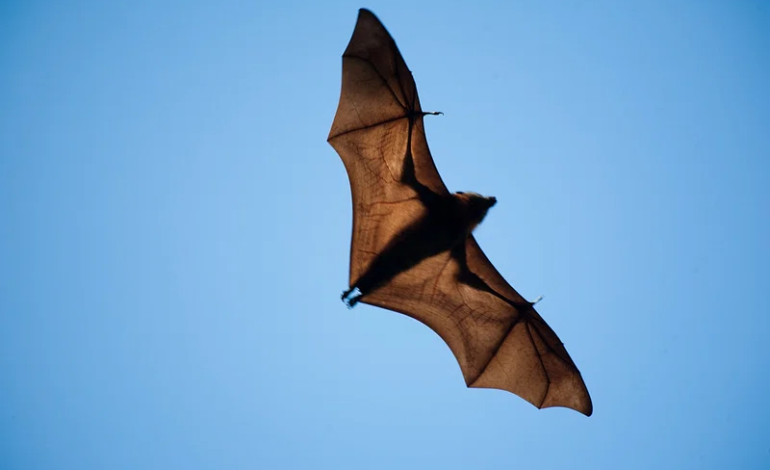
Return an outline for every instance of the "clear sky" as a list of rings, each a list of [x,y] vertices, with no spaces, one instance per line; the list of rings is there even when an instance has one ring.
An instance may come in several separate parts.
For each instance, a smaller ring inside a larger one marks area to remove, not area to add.
[[[372,2],[251,1],[171,2],[137,1],[5,2],[0,7],[0,469],[209,469],[582,468],[677,469],[770,468],[770,355],[768,351],[770,271],[770,4],[762,1],[686,1]],[[467,389],[450,349],[430,329],[405,316],[364,305],[349,311],[338,299],[346,285],[352,211],[344,165],[326,140],[339,97],[342,54],[362,5],[373,10],[394,36],[417,81],[424,108],[446,113],[426,120],[427,134],[437,166],[449,188],[496,196],[499,201],[476,232],[479,242],[504,276],[527,298],[545,297],[537,308],[561,337],[582,372],[595,404],[592,418],[564,408],[540,410],[506,391]]]

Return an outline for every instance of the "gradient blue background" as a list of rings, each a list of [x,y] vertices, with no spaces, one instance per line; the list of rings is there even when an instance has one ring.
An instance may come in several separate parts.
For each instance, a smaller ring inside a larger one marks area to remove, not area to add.
[[[768,468],[770,464],[770,356],[768,352],[770,271],[770,6],[766,1],[690,1],[616,1],[446,2],[380,1],[367,4],[392,32],[416,78],[424,107],[446,113],[427,121],[429,140],[439,169],[450,189],[494,195],[499,201],[476,235],[500,271],[528,298],[546,295],[537,308],[561,336],[586,379],[596,410],[590,419],[567,409],[538,410],[506,391],[466,389],[454,357],[436,334],[409,318],[364,305],[349,312],[338,298],[347,281],[351,207],[347,175],[326,138],[339,98],[341,55],[352,32],[359,2],[4,2],[0,8],[0,469],[507,468]]]

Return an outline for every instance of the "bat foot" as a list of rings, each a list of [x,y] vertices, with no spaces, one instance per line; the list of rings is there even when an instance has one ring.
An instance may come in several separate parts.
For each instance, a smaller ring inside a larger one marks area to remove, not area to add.
[[[349,309],[352,309],[359,301],[362,294],[357,287],[352,287],[341,294],[341,299]]]

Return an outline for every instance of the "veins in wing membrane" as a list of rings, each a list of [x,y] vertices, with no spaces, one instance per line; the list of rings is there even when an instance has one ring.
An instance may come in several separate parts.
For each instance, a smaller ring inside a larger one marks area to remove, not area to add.
[[[540,366],[545,376],[547,384],[545,392],[542,399],[537,407],[541,407],[547,398],[552,384],[553,383],[547,369],[542,355],[533,337],[532,330],[531,332],[532,324],[528,322],[525,325],[528,336],[531,344],[537,355]],[[538,331],[538,335],[541,341],[547,346],[547,344],[542,337]]]
[[[414,115],[414,103],[402,102],[398,95],[380,71],[371,60],[352,54],[347,54],[342,56],[345,58],[359,60],[367,64],[372,69],[394,100],[405,111],[404,115],[391,118],[371,124],[342,132],[331,137],[329,140],[351,133],[372,128]],[[404,89],[399,70],[397,59],[400,55],[394,44],[390,46],[395,50],[392,51],[393,61],[392,65],[400,91],[405,100],[409,99]],[[415,83],[414,90],[415,97],[417,95]],[[356,112],[361,115],[356,107]]]
[[[370,129],[386,124],[410,117],[408,113],[404,115],[391,118],[368,125],[344,131],[337,134],[333,136],[328,139],[330,141],[338,137],[357,132]]]
[[[408,109],[412,107],[407,103],[402,103],[395,92],[391,87],[387,80],[376,66],[371,60],[354,55],[343,55],[343,58],[349,58],[359,60],[364,62],[370,66],[380,79],[382,83],[387,89],[396,102],[403,108]],[[395,74],[405,100],[408,98],[404,92],[403,94],[403,89],[399,75],[397,64],[394,63],[393,66]],[[395,61],[396,57],[394,56],[393,60]]]
[[[404,99],[408,101],[408,96],[405,91],[403,86],[403,82],[400,76],[400,70],[398,62],[398,59],[401,58],[401,61],[404,62],[394,42],[390,42],[389,45],[391,49],[392,64],[391,65],[393,69],[396,76],[396,81],[404,98]],[[408,103],[404,107],[410,109],[408,110],[414,111],[414,103]],[[416,96],[416,83],[414,89]],[[378,76],[380,72],[377,70]]]
[[[483,291],[493,295],[507,304],[515,311],[517,315],[506,329],[490,356],[490,360],[494,360],[508,337],[517,325],[523,322],[526,329],[530,344],[537,354],[539,364],[545,375],[548,387],[540,405],[545,401],[552,382],[545,365],[543,354],[551,354],[571,370],[577,370],[573,363],[559,354],[544,337],[535,323],[539,323],[548,328],[547,324],[534,313],[533,303],[518,303],[511,301],[491,287],[468,267],[465,255],[465,245],[453,251],[453,256],[460,262],[461,268],[458,281],[476,290]],[[542,353],[533,335],[537,335],[546,351]],[[471,307],[471,315],[481,313]],[[471,384],[482,375],[482,371]],[[465,305],[468,305],[461,293]]]

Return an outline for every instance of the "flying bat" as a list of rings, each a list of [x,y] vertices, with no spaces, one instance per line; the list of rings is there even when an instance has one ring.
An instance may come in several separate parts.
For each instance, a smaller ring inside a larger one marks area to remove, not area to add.
[[[360,302],[399,312],[426,324],[445,341],[457,359],[468,387],[501,389],[514,393],[539,408],[558,406],[572,408],[590,417],[593,406],[582,376],[556,334],[528,302],[503,278],[482,251],[472,233],[497,200],[471,192],[449,192],[440,177],[428,147],[423,122],[425,116],[440,113],[422,111],[415,82],[391,35],[372,12],[361,8],[351,40],[343,55],[341,98],[327,141],[342,158],[349,178],[353,205],[353,223],[348,290],[341,297],[350,308]]]

